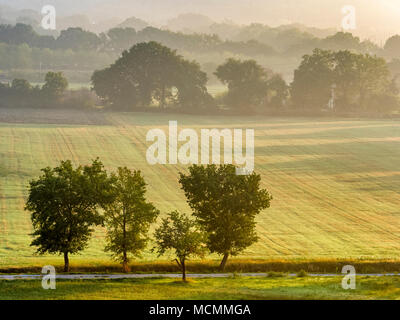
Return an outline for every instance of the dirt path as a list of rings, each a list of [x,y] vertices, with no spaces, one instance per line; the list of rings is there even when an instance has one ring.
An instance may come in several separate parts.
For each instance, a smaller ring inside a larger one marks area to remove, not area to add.
[[[180,278],[183,276],[180,274],[58,274],[56,279],[76,280],[81,279],[85,280],[96,279],[131,279],[154,278]],[[42,275],[38,274],[21,274],[19,275],[0,275],[0,280],[34,280],[41,279]],[[221,273],[215,274],[187,274],[188,278],[224,278],[231,277],[234,275],[230,273]],[[265,277],[268,275],[265,273],[241,273],[240,276],[247,277]],[[333,276],[343,277],[345,274],[310,274],[307,276],[318,277],[335,277]],[[395,276],[398,274],[391,273],[386,274],[357,274],[357,276],[375,276],[379,277],[384,276]],[[287,274],[291,277],[296,277],[296,274]]]

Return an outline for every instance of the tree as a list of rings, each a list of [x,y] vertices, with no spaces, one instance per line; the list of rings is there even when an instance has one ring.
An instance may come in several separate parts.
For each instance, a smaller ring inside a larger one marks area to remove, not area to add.
[[[65,30],[62,30],[59,37],[57,38],[56,43],[57,48],[63,49],[82,50],[93,50],[97,49],[101,42],[100,38],[94,33],[86,31],[81,28],[77,27],[72,28],[72,27]]]
[[[203,256],[205,252],[205,248],[203,245],[203,234],[197,229],[197,224],[184,214],[175,211],[168,214],[167,218],[163,219],[160,227],[156,229],[155,236],[157,247],[156,246],[159,256],[165,254],[167,250],[174,250],[177,258],[176,261],[182,272],[182,280],[186,282],[186,260],[190,257]]]
[[[335,62],[335,66],[333,70],[333,81],[336,86],[335,94],[336,93],[335,109],[342,111],[350,110],[357,102],[358,93],[357,91],[359,76],[359,70],[358,60],[360,56],[349,51],[345,50],[346,51],[340,51],[333,53]]]
[[[139,256],[141,251],[145,248],[149,239],[147,235],[151,224],[155,221],[159,213],[152,203],[147,202],[145,197],[146,189],[146,183],[141,175],[140,171],[132,171],[126,168],[118,168],[117,174],[113,174],[111,178],[113,182],[113,201],[105,206],[105,220],[107,228],[107,243],[106,250],[111,252],[116,260],[122,263],[124,272],[128,272],[129,255]]]
[[[266,189],[260,189],[261,177],[255,173],[245,176],[236,174],[236,168],[232,165],[223,165],[218,167],[214,165],[200,166],[194,165],[189,168],[189,175],[180,173],[180,183],[185,193],[188,202],[198,223],[207,234],[207,245],[211,253],[217,253],[224,256],[220,266],[221,270],[224,270],[228,257],[237,255],[257,241],[255,216],[262,210],[269,207],[272,198]]]
[[[395,35],[391,37],[386,41],[384,48],[385,51],[388,56],[394,58],[400,58],[400,35]]]
[[[366,111],[379,110],[383,111],[378,101],[385,102],[390,102],[391,107],[384,110],[387,112],[396,107],[396,93],[395,82],[391,80],[391,75],[385,59],[367,54],[356,54],[347,50],[334,52],[315,49],[312,55],[305,55],[299,67],[295,72],[293,81],[291,87],[292,100],[295,107],[305,110],[320,111],[326,107],[330,98],[332,97],[331,89],[335,86],[335,111],[348,111],[353,110],[361,112]]]
[[[188,110],[203,109],[211,108],[215,107],[213,97],[208,93],[206,84],[208,80],[206,72],[201,71],[200,65],[194,61],[181,60],[179,64],[179,69],[176,80],[175,85],[177,89],[177,99],[176,104],[180,107]]]
[[[278,110],[282,108],[285,104],[288,99],[289,95],[289,87],[281,75],[277,74],[274,74],[267,82],[267,87],[269,99],[268,103],[270,107],[271,107],[276,110]]]
[[[334,50],[352,50],[350,49],[356,50],[360,48],[360,40],[358,37],[354,37],[352,33],[348,32],[337,32],[336,34],[329,36],[322,40],[321,46],[325,49]]]
[[[135,39],[136,35],[136,30],[132,28],[124,28],[118,27],[120,28],[114,28],[109,30],[107,33],[109,45],[113,51],[121,51],[125,50],[130,47]]]
[[[200,106],[210,98],[206,88],[207,78],[206,74],[200,70],[199,64],[185,60],[180,56],[175,51],[156,42],[149,42],[136,44],[129,50],[123,52],[121,57],[113,64],[108,68],[95,72],[92,77],[92,82],[93,88],[97,95],[107,103],[114,106],[123,106],[124,108],[141,107],[147,107],[153,104],[157,104],[162,110],[169,105],[183,105],[188,101],[187,97],[191,95],[193,100],[193,94]]]
[[[377,100],[383,101],[396,94],[396,89],[390,78],[390,72],[385,59],[367,54],[365,55],[359,55],[357,61],[357,66],[358,76],[357,87],[359,96],[358,103],[359,110],[372,110],[381,105],[372,102],[376,102],[375,97],[381,97]]]
[[[101,162],[97,158],[91,165],[81,166],[74,168],[70,160],[66,161],[61,161],[60,165],[54,168],[49,167],[42,169],[43,175],[37,179],[30,182],[29,194],[25,209],[30,211],[34,230],[33,235],[34,239],[30,245],[38,247],[37,252],[41,254],[47,253],[64,255],[64,272],[69,272],[69,254],[74,254],[82,250],[86,247],[94,226],[102,224],[103,220],[98,211],[99,207],[104,205],[110,200],[111,188],[108,176]]]
[[[236,110],[242,111],[259,106],[264,100],[267,94],[267,73],[256,61],[252,60],[241,61],[236,59],[230,58],[224,64],[219,66],[216,71],[215,74],[222,83],[228,86],[227,102],[229,106]]]
[[[294,73],[294,78],[291,87],[291,94],[293,103],[296,109],[305,110],[319,111],[325,107],[329,100],[331,92],[331,88],[334,83],[334,74],[333,72],[335,64],[333,52],[319,49],[315,49],[312,55],[304,55],[301,63]]]
[[[42,88],[42,90],[48,97],[53,98],[58,98],[62,96],[67,88],[68,88],[68,80],[64,77],[62,72],[48,72],[45,77],[45,83]]]
[[[32,87],[28,80],[22,79],[14,79],[12,82],[11,87],[14,92],[21,97],[26,97],[32,91]]]

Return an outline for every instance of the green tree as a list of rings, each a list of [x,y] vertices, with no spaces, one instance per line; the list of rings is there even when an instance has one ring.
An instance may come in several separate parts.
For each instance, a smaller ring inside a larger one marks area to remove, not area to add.
[[[160,257],[169,250],[174,250],[177,259],[175,260],[182,271],[182,280],[186,282],[186,262],[189,257],[204,256],[205,251],[203,234],[199,230],[196,223],[184,214],[175,211],[168,214],[168,216],[162,220],[161,226],[155,230],[155,237],[157,246],[156,248]]]
[[[96,34],[82,29],[78,27],[72,27],[65,30],[62,30],[60,34],[55,43],[56,47],[60,49],[85,50],[94,50],[98,48],[101,43],[100,38]]]
[[[395,87],[392,86],[392,82],[390,78],[390,72],[386,62],[383,58],[372,56],[367,54],[365,55],[359,55],[357,61],[358,80],[357,85],[359,96],[358,104],[360,110],[373,109],[380,106],[372,102],[375,100],[370,98],[380,97],[378,100],[385,99],[384,97],[393,96],[395,93]]]
[[[267,81],[268,77],[267,73],[256,61],[252,60],[241,61],[241,60],[230,58],[223,64],[218,67],[215,74],[222,83],[228,86],[227,104],[235,110],[248,112],[249,108],[253,108],[261,105],[267,94]]]
[[[108,45],[110,46],[112,50],[121,51],[125,50],[131,46],[136,36],[136,30],[132,28],[123,28],[120,27],[111,29],[107,32],[108,40]]]
[[[116,260],[122,263],[124,272],[128,272],[129,268],[128,264],[130,259],[129,255],[139,256],[141,252],[146,246],[149,239],[147,235],[151,224],[155,221],[159,213],[152,203],[146,201],[145,195],[146,191],[146,183],[141,175],[140,171],[132,171],[126,168],[118,168],[117,174],[113,174],[111,178],[113,182],[113,192],[114,200],[105,206],[105,221],[107,228],[107,242],[106,250],[111,252]]]
[[[334,74],[335,60],[332,52],[315,48],[312,55],[304,55],[301,63],[294,73],[294,79],[291,85],[291,90],[292,102],[297,109],[304,110],[320,111],[322,109],[326,106],[329,100],[331,92],[331,88],[334,83]]]
[[[384,47],[385,52],[389,57],[394,58],[400,58],[400,35],[394,35],[387,40]]]
[[[31,84],[27,80],[23,79],[14,79],[12,82],[11,87],[14,92],[19,95],[26,96],[31,92],[32,88]]]
[[[194,165],[189,168],[189,174],[180,173],[180,183],[195,217],[199,224],[207,234],[207,246],[211,252],[223,255],[220,270],[224,270],[229,255],[235,256],[257,241],[255,216],[262,210],[269,207],[272,198],[266,189],[260,189],[261,177],[255,173],[245,176],[236,174],[236,168],[232,165],[223,165],[218,167],[214,165],[200,166]]]
[[[42,169],[43,175],[37,179],[30,182],[29,194],[25,209],[31,212],[31,219],[34,227],[32,246],[36,246],[39,254],[64,254],[64,272],[69,272],[69,254],[77,253],[86,247],[95,226],[103,223],[103,219],[98,211],[99,207],[104,205],[111,200],[111,188],[110,181],[102,164],[99,160],[93,161],[91,165],[73,167],[70,160],[62,161],[60,165],[54,168],[49,167]]]
[[[356,50],[360,49],[361,43],[360,45],[360,40],[358,37],[354,37],[352,33],[348,32],[337,32],[336,34],[329,36],[322,40],[321,47],[325,49],[334,50],[352,50],[350,49]]]
[[[269,99],[268,104],[271,107],[276,110],[282,109],[287,101],[289,97],[289,87],[281,75],[277,74],[274,74],[267,82],[267,86]]]
[[[54,98],[58,98],[62,96],[68,87],[68,81],[61,72],[48,72],[45,77],[45,83],[42,88],[42,91],[49,97]]]
[[[357,90],[359,81],[359,67],[358,60],[360,59],[360,55],[355,54],[347,50],[343,51],[339,51],[334,53],[335,66],[333,70],[333,81],[336,86],[335,94],[336,93],[335,109],[341,111],[345,111],[351,109],[357,102],[358,93]]]
[[[359,54],[353,53],[347,50],[334,52],[315,49],[312,55],[305,55],[301,64],[295,72],[294,79],[291,86],[292,101],[295,107],[305,110],[321,111],[327,104],[331,96],[331,88],[335,84],[335,111],[348,111],[352,110],[361,112],[368,111],[388,112],[396,108],[396,97],[397,91],[395,83],[392,79],[388,66],[385,60],[376,56],[372,56],[368,54]],[[388,108],[382,108],[380,103],[387,103]]]
[[[210,98],[207,92],[206,86],[207,78],[206,74],[200,70],[198,64],[186,61],[173,50],[156,42],[150,42],[146,43],[138,43],[128,50],[123,52],[121,57],[112,65],[108,68],[103,70],[97,71],[93,74],[92,81],[93,88],[97,95],[106,102],[112,105],[122,105],[126,108],[139,107],[147,107],[153,104],[157,105],[163,109],[168,105],[181,105],[189,100],[186,98],[193,93],[200,104]]]

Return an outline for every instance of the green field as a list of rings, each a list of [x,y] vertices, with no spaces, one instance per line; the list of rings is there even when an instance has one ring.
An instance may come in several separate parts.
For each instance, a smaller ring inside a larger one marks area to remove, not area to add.
[[[355,290],[344,290],[341,285],[342,277],[315,277],[251,278],[243,277],[231,278],[201,279],[191,280],[187,283],[171,279],[134,279],[112,280],[58,280],[56,284],[56,290],[42,290],[41,281],[33,280],[0,281],[0,300],[38,299],[42,300],[47,299],[101,300],[105,299],[154,300],[195,300],[199,299],[210,300],[262,300],[285,299],[338,299],[342,300],[363,299],[399,299],[400,289],[400,280],[398,276],[387,276],[383,277],[357,277]]]
[[[187,169],[183,166],[161,165],[151,166],[146,163],[145,152],[150,143],[146,143],[145,136],[149,129],[162,128],[167,132],[168,120],[177,120],[179,127],[202,128],[255,128],[255,170],[262,175],[262,186],[268,188],[274,197],[271,207],[258,216],[258,232],[261,240],[245,252],[241,258],[282,259],[368,258],[373,259],[397,259],[400,251],[400,122],[395,120],[306,119],[296,118],[291,119],[258,117],[209,117],[167,114],[119,113],[98,113],[23,111],[0,110],[0,266],[28,265],[36,261],[50,260],[33,257],[34,249],[29,246],[31,229],[30,214],[23,210],[29,180],[37,176],[43,167],[55,165],[62,159],[71,159],[77,164],[86,163],[99,156],[108,169],[124,166],[142,170],[148,185],[148,196],[163,213],[176,209],[189,212],[184,196],[178,184],[178,172]],[[72,257],[72,261],[106,261],[110,258],[103,252],[104,242],[104,230],[99,229],[89,247],[78,258]],[[147,250],[142,259],[149,260],[156,258]]]

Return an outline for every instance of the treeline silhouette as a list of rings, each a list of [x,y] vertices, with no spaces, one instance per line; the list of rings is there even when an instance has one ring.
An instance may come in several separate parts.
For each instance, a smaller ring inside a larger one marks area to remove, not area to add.
[[[64,272],[70,272],[69,256],[80,252],[86,248],[96,226],[105,226],[107,231],[105,251],[110,252],[113,258],[122,264],[123,272],[128,272],[130,259],[139,257],[150,241],[149,233],[151,225],[155,223],[160,212],[147,198],[147,185],[140,171],[119,167],[116,172],[109,173],[97,158],[89,165],[74,167],[70,160],[62,161],[59,166],[52,168],[44,168],[40,177],[29,182],[29,193],[25,209],[31,213],[31,219],[34,231],[31,246],[37,247],[37,253],[62,254],[64,258]],[[179,182],[192,212],[191,216],[174,211],[166,216],[154,233],[155,243],[154,251],[161,255],[175,250],[176,261],[182,271],[183,280],[187,280],[185,263],[187,258],[197,256],[203,257],[207,251],[223,256],[220,267],[223,272],[229,256],[236,256],[258,241],[255,217],[264,209],[269,208],[272,197],[267,190],[261,188],[261,175],[254,173],[247,175],[237,175],[235,165],[191,165],[187,174],[179,173]]]
[[[43,86],[33,86],[26,80],[16,79],[10,84],[4,84],[0,86],[1,107],[41,107],[88,108],[96,106],[100,103],[103,108],[116,111],[147,111],[176,112],[198,114],[239,114],[243,115],[264,114],[289,115],[319,115],[323,114],[350,115],[395,116],[399,114],[400,109],[397,77],[393,77],[385,59],[367,54],[359,54],[348,51],[335,51],[316,49],[311,54],[303,56],[300,66],[294,72],[294,79],[291,84],[286,83],[282,76],[264,68],[254,60],[245,60],[230,58],[216,68],[214,75],[228,90],[213,97],[209,93],[207,87],[208,77],[197,62],[185,59],[175,51],[157,42],[142,42],[123,52],[115,62],[105,69],[95,71],[92,76],[92,93],[87,90],[75,91],[66,91],[69,83],[61,73],[48,72]]]
[[[337,51],[342,50],[352,50],[353,52],[375,54],[390,60],[400,57],[400,36],[396,35],[388,39],[383,48],[370,41],[366,40],[362,41],[350,33],[339,32],[333,35],[322,38],[317,37],[293,27],[288,29],[268,28],[262,25],[254,24],[244,28],[232,40],[228,38],[222,38],[216,34],[187,34],[160,29],[153,27],[147,27],[139,31],[128,27],[124,28],[118,27],[103,33],[98,34],[76,27],[62,30],[58,37],[47,35],[40,35],[29,25],[19,23],[15,25],[0,25],[0,58],[2,69],[39,69],[40,64],[44,69],[49,68],[80,70],[93,70],[108,64],[115,60],[123,50],[129,49],[132,45],[143,42],[155,41],[185,54],[210,56],[214,54],[258,58],[262,57],[271,59],[298,58],[305,54],[311,53],[314,48],[318,48]],[[202,62],[213,63],[210,59]]]
[[[24,79],[15,79],[10,83],[0,83],[0,107],[5,108],[45,108],[84,109],[93,109],[96,105],[96,97],[89,89],[67,90],[68,86],[68,81],[61,72],[48,72],[45,77],[43,86],[33,85],[28,81]]]

